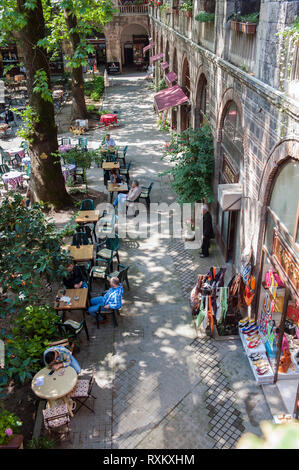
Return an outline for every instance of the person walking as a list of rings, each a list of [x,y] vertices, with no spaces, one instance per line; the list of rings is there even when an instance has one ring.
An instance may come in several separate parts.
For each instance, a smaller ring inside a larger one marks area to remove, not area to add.
[[[202,246],[201,248],[202,252],[200,256],[202,258],[209,257],[210,239],[214,239],[214,234],[212,222],[212,218],[207,205],[205,203],[202,210],[203,212],[203,237]]]

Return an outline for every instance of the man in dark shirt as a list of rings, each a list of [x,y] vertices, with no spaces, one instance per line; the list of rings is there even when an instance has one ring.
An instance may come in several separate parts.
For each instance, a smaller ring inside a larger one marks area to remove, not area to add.
[[[68,277],[64,278],[63,281],[64,284],[67,289],[87,288],[88,286],[86,282],[84,280],[83,274],[79,266],[72,264],[70,265],[69,265],[67,269],[69,273]]]
[[[202,248],[202,253],[200,256],[201,258],[208,257],[209,255],[210,239],[214,238],[214,233],[212,223],[212,218],[210,213],[209,212],[208,207],[205,203],[203,206],[203,238],[202,245],[201,250]]]

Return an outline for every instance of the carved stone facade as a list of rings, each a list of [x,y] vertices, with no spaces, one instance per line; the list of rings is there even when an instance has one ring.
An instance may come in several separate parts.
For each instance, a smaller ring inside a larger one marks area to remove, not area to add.
[[[207,114],[210,122],[215,144],[215,175],[214,184],[215,192],[214,217],[218,232],[218,238],[221,243],[221,231],[228,230],[226,237],[234,237],[230,241],[231,247],[225,246],[228,240],[223,241],[223,252],[227,259],[232,261],[237,270],[240,266],[240,256],[243,249],[252,243],[257,267],[259,266],[265,227],[265,207],[269,202],[271,183],[281,165],[289,158],[299,159],[299,98],[298,91],[299,77],[297,73],[299,56],[298,44],[292,54],[278,33],[294,22],[295,17],[299,12],[299,1],[289,1],[281,2],[266,0],[257,3],[260,7],[260,18],[256,34],[245,34],[231,30],[228,17],[234,10],[235,1],[220,0],[214,1],[215,21],[210,23],[200,23],[193,18],[200,7],[200,2],[194,0],[193,17],[189,18],[179,11],[178,14],[166,14],[153,7],[150,12],[151,34],[156,44],[155,53],[162,52],[169,58],[170,70],[174,70],[178,63],[178,84],[184,87],[183,64],[187,59],[190,78],[190,111],[182,106],[170,114],[180,132],[185,126],[185,114],[189,112],[189,124],[197,128],[200,124],[199,114],[201,106],[202,85],[206,84]],[[234,163],[234,142],[227,139],[225,127],[229,112],[238,119],[238,144],[242,157],[236,170],[238,174],[237,178],[243,189],[241,208],[237,217],[228,219],[224,228],[217,202],[217,188],[221,181],[225,158]],[[234,234],[229,233],[229,223],[234,223]],[[159,66],[156,62],[156,76],[162,76]],[[294,197],[299,198],[299,187]]]

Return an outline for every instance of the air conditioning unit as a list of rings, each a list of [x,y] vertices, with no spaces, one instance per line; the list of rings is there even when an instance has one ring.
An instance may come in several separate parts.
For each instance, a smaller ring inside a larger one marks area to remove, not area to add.
[[[241,184],[235,183],[237,184],[222,184],[218,185],[218,202],[221,207],[223,211],[227,211],[240,210],[241,208],[241,201],[243,193],[243,189]]]

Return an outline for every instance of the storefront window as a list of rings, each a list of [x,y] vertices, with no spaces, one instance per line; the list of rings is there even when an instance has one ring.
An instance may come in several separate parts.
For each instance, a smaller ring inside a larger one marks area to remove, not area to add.
[[[234,160],[238,168],[240,167],[242,161],[243,155],[243,133],[240,116],[237,108],[235,103],[232,101],[229,105],[226,112],[223,125],[222,136],[222,142],[229,154]]]
[[[299,192],[299,163],[291,161],[282,168],[276,179],[271,198],[270,207],[292,237],[294,236],[295,224],[297,225],[296,220],[298,208]],[[297,241],[298,239],[298,233],[297,235]]]

